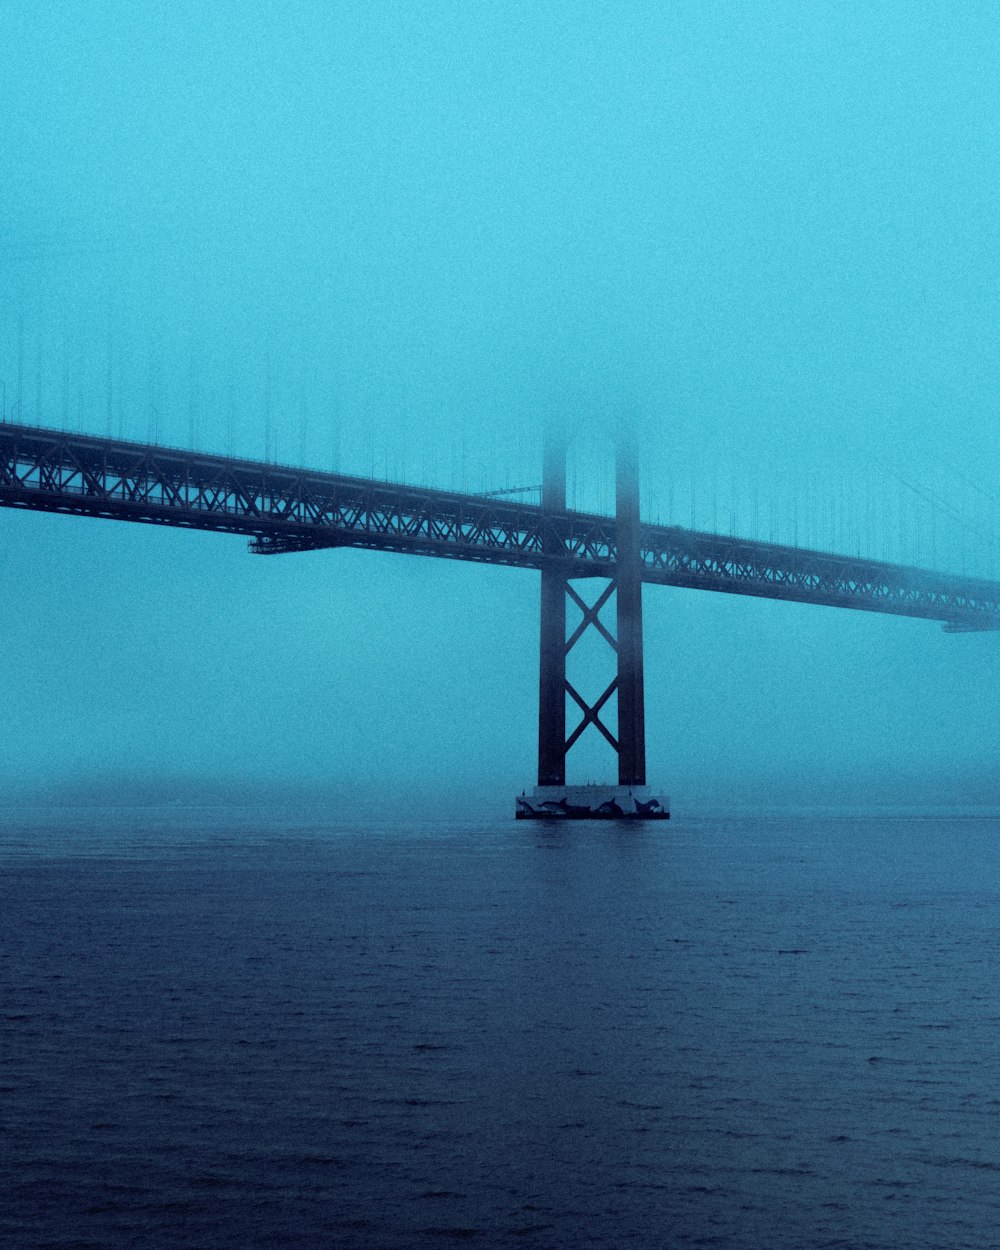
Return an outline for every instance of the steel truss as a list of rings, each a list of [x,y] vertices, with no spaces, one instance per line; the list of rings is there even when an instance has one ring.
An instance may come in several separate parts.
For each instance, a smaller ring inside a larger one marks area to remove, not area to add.
[[[614,576],[617,560],[616,518],[561,509],[556,515],[532,503],[430,489],[13,424],[0,424],[0,505],[248,535],[253,552],[271,554],[344,546],[534,568],[559,567],[563,577]],[[644,523],[640,528],[641,580],[645,582],[940,620],[953,630],[1000,629],[1000,583],[829,553]]]

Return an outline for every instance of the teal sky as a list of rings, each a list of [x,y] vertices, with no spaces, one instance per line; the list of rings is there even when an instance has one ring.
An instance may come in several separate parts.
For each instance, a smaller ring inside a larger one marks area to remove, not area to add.
[[[513,3],[89,3],[60,6],[0,0],[0,374],[6,406],[29,421],[218,449],[476,489],[537,482],[541,422],[557,413],[575,430],[570,498],[580,506],[610,506],[608,420],[621,409],[637,414],[645,450],[644,509],[663,519],[999,576],[997,370],[1000,17],[991,3]],[[2,512],[0,642],[6,658],[0,777],[7,784],[173,783],[179,777],[313,787],[386,779],[402,793],[482,787],[497,804],[532,778],[536,704],[537,578],[531,574],[346,552],[253,561],[239,540]],[[968,801],[997,801],[996,638],[944,637],[934,625],[648,588],[646,595],[650,771],[683,803],[723,797],[908,796],[918,787]],[[609,768],[598,750],[580,768]]]

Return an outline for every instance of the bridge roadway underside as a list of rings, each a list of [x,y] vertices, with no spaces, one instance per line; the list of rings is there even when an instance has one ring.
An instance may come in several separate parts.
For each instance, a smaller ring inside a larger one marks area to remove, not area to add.
[[[567,578],[612,577],[618,560],[615,518],[569,510],[547,511],[534,504],[386,482],[8,423],[0,425],[0,506],[248,535],[254,553],[273,554],[343,546],[540,569],[557,564]],[[1000,582],[941,573],[855,557],[659,525],[640,526],[641,576],[644,582],[939,620],[954,631],[1000,630]]]

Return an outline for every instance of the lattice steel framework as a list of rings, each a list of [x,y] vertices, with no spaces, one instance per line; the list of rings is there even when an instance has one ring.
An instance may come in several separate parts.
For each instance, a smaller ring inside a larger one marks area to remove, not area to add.
[[[617,557],[617,519],[563,509],[553,514],[534,504],[410,486],[19,425],[0,424],[0,505],[249,535],[253,552],[264,554],[346,546],[543,569],[558,564],[564,577],[615,576]],[[641,581],[940,620],[955,630],[1000,629],[1000,583],[828,553],[665,526],[640,526]]]

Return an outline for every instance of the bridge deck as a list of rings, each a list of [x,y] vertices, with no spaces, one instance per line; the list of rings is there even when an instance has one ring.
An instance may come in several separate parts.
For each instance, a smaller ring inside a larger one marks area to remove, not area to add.
[[[611,575],[616,559],[615,518],[567,510],[549,514],[535,504],[399,484],[15,424],[0,424],[0,506],[235,533],[251,537],[251,550],[263,554],[345,546],[535,568],[555,560],[577,577]],[[940,620],[954,630],[1000,629],[1000,582],[947,574],[854,557],[646,523],[641,531],[643,581],[653,583]]]

